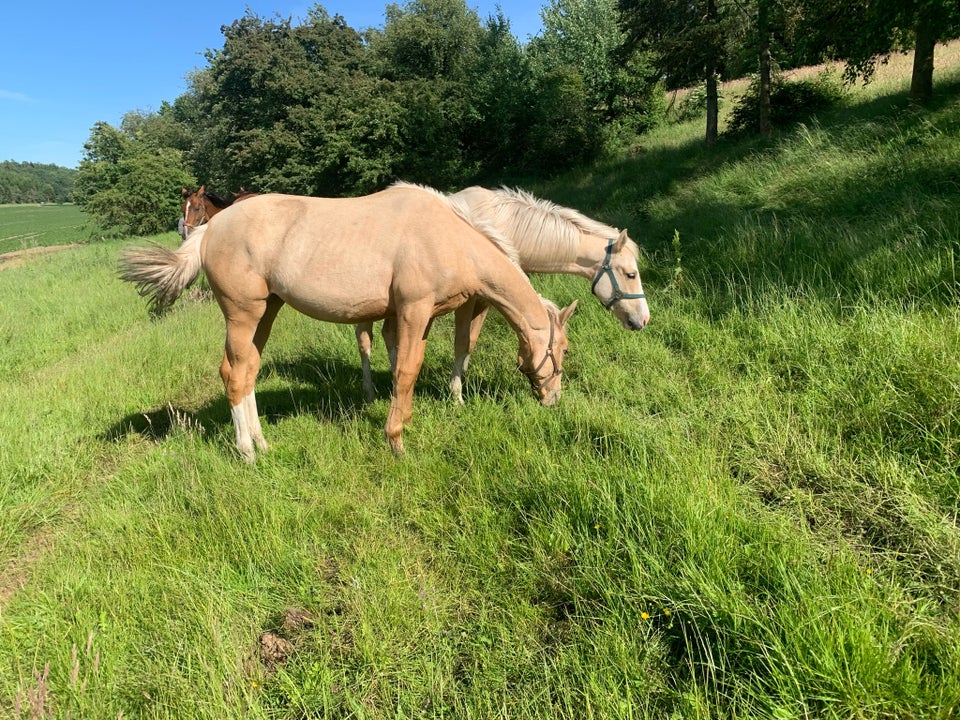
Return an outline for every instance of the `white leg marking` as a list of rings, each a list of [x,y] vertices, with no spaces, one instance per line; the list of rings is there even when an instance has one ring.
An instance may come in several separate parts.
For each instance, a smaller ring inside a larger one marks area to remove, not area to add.
[[[255,393],[252,392],[243,399],[242,404],[245,412],[247,424],[250,432],[251,439],[258,449],[263,450],[268,449],[268,445],[264,437],[262,430],[257,408]]]
[[[245,461],[252,462],[256,460],[243,402],[241,404],[231,407],[231,415],[235,429],[236,439],[236,444],[238,451]]]

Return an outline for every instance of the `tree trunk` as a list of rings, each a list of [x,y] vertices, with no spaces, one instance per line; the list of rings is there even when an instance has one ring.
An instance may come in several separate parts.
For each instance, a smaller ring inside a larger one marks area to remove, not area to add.
[[[715,144],[718,137],[718,80],[716,68],[713,66],[707,69],[706,88],[706,106],[707,113],[706,136],[706,144],[711,145]]]
[[[771,131],[771,64],[769,18],[769,8],[767,0],[759,0],[758,9],[757,29],[759,37],[759,78],[760,82],[759,93],[759,131],[762,136],[769,136]]]
[[[911,102],[926,103],[932,98],[933,86],[934,52],[937,39],[937,32],[934,21],[930,13],[920,10],[918,14],[916,28],[916,40],[910,94]]]
[[[719,108],[718,85],[718,62],[719,48],[714,46],[707,49],[706,87],[707,102],[706,141],[707,146],[716,144],[718,136],[718,120]],[[718,20],[716,0],[707,0],[707,22],[715,28]],[[717,41],[715,37],[711,41],[711,45],[715,45]]]

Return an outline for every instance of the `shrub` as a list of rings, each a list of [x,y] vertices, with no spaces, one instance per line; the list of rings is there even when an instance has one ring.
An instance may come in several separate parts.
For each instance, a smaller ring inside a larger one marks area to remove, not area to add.
[[[771,79],[770,116],[771,127],[784,127],[803,120],[820,111],[836,106],[844,97],[844,87],[835,73],[824,71],[812,79],[788,81],[778,74]],[[733,108],[725,134],[733,137],[759,133],[760,101],[760,88],[759,77],[755,76],[744,94]]]

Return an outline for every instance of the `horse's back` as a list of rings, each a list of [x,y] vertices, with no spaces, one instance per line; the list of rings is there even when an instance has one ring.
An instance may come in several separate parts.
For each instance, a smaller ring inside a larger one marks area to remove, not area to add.
[[[273,293],[301,311],[318,319],[348,322],[391,315],[398,285],[411,293],[428,294],[432,289],[441,295],[464,289],[473,279],[462,277],[463,243],[475,242],[476,231],[444,204],[440,197],[416,188],[393,188],[361,198],[320,198],[275,194],[258,195],[233,205],[211,219],[204,241],[204,267],[213,284],[228,293]]]

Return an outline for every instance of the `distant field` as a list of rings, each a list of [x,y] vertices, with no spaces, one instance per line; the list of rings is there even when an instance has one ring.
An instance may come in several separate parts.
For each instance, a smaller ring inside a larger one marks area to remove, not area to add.
[[[89,239],[89,221],[84,212],[76,205],[31,205],[0,205],[0,254],[44,246],[62,245],[83,242]]]

